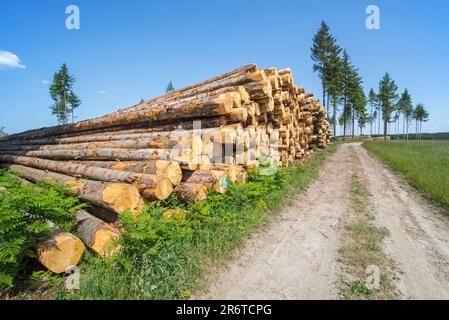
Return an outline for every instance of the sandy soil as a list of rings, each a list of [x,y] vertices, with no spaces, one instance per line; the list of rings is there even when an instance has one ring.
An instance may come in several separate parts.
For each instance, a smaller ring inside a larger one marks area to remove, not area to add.
[[[378,225],[388,228],[390,234],[384,243],[384,250],[397,264],[400,272],[397,287],[402,299],[440,299],[449,298],[449,221],[438,214],[431,204],[388,169],[372,157],[357,143],[341,145],[338,150],[325,164],[318,179],[296,199],[293,205],[285,209],[281,215],[266,228],[248,240],[245,246],[227,267],[219,271],[205,292],[194,298],[201,299],[336,299],[338,294],[338,277],[341,267],[338,262],[338,249],[340,245],[340,237],[349,203],[349,186],[354,164],[350,159],[350,154],[356,154],[362,165],[362,171],[371,194],[370,201]]]

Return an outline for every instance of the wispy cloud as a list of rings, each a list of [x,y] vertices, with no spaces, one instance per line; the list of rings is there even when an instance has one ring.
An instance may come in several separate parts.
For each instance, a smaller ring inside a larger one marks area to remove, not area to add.
[[[50,83],[49,82],[48,80],[42,80],[42,84],[46,85]]]
[[[97,93],[102,94],[106,94],[106,91],[105,90],[101,90]]]
[[[12,68],[20,68],[25,69],[26,67],[25,65],[21,64],[20,60],[18,56],[8,51],[0,50],[0,68],[7,68],[5,67]]]

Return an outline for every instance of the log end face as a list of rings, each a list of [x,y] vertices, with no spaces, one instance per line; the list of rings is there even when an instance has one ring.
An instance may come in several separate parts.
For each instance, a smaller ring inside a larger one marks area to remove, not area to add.
[[[94,241],[91,246],[92,250],[102,257],[107,257],[111,255],[115,252],[117,248],[112,248],[111,246],[114,241],[119,237],[119,233],[108,229],[100,229],[95,232]]]
[[[108,186],[103,190],[102,195],[103,200],[112,208],[117,212],[120,213],[124,212],[126,210],[136,214],[140,212],[143,208],[144,202],[136,186],[123,183],[115,183]]]
[[[38,261],[49,270],[58,274],[62,273],[77,265],[80,261],[84,252],[85,247],[81,240],[75,236],[67,232],[61,232],[39,243],[36,249]]]
[[[158,182],[156,188],[155,194],[156,194],[157,199],[162,200],[166,199],[170,196],[173,191],[173,185],[169,178],[161,178]]]

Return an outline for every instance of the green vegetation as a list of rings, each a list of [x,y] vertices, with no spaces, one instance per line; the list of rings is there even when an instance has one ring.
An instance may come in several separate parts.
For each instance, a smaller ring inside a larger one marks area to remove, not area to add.
[[[377,227],[374,222],[374,217],[368,205],[368,192],[362,179],[359,175],[359,161],[354,154],[352,159],[356,167],[356,169],[351,178],[350,191],[350,203],[349,222],[345,226],[345,230],[342,237],[342,243],[339,250],[340,254],[340,261],[343,267],[342,283],[340,293],[341,299],[390,299],[395,297],[394,289],[393,276],[394,263],[383,251],[382,247],[384,238],[388,235],[388,231],[384,228]],[[379,279],[378,283],[367,281],[370,266],[375,266],[379,271]]]
[[[400,141],[378,142],[365,142],[363,145],[368,151],[390,166],[390,167],[404,175],[411,183],[426,195],[440,204],[447,210],[449,210],[449,140],[433,140],[431,141]]]
[[[415,120],[415,131],[420,138],[422,130],[422,123],[428,120],[429,114],[425,109],[422,103],[413,108],[412,99],[406,88],[400,96],[398,92],[398,87],[390,75],[386,73],[379,83],[379,88],[377,94],[372,88],[366,96],[363,85],[363,80],[358,69],[352,63],[347,50],[342,48],[331,33],[328,25],[322,20],[320,27],[314,36],[311,49],[311,58],[313,62],[313,71],[317,73],[320,79],[322,87],[322,104],[328,114],[332,114],[330,121],[333,125],[333,133],[337,133],[337,122],[341,127],[340,136],[345,136],[350,133],[353,138],[356,133],[356,123],[361,135],[366,125],[370,123],[370,135],[375,132],[379,135],[387,136],[391,131],[390,127],[393,123],[398,135],[400,124],[402,114],[403,130],[407,137],[411,119]],[[341,115],[337,114],[340,105]],[[332,104],[332,112],[330,112],[330,104]],[[368,103],[370,107],[369,113],[367,109]]]
[[[418,140],[418,136],[421,140],[449,140],[449,132],[441,132],[439,133],[422,133],[418,135],[419,134],[407,134],[391,135],[391,139],[396,140]]]
[[[70,115],[74,123],[74,110],[81,105],[81,101],[78,97],[73,90],[73,85],[76,81],[74,77],[69,74],[68,68],[66,64],[64,63],[59,70],[55,73],[53,77],[53,81],[49,89],[51,98],[54,102],[50,107],[52,114],[56,116],[59,124],[68,124]]]
[[[8,135],[7,134],[5,131],[5,127],[4,126],[0,126],[0,138]]]
[[[0,191],[0,290],[11,290],[18,282],[18,275],[27,265],[34,254],[33,247],[41,237],[50,235],[52,230],[46,221],[51,221],[66,230],[70,230],[72,218],[77,209],[81,207],[77,198],[66,196],[66,191],[62,188],[45,184],[34,185],[23,183],[20,178],[4,170],[0,170],[0,187],[5,188]]]
[[[71,293],[61,292],[57,297],[65,299],[180,299],[187,298],[205,283],[211,269],[224,262],[232,256],[234,249],[242,245],[248,236],[266,223],[270,215],[276,213],[301,189],[307,186],[316,176],[321,163],[328,153],[335,151],[336,147],[332,145],[327,151],[317,152],[316,158],[307,166],[281,169],[274,176],[262,176],[252,171],[247,182],[232,185],[226,194],[211,194],[206,200],[191,204],[185,204],[172,197],[165,201],[154,202],[147,205],[142,214],[138,218],[126,213],[120,218],[126,232],[117,243],[123,249],[120,253],[106,260],[93,255],[88,256],[81,265],[81,290]],[[162,214],[169,208],[178,208],[178,212],[171,217]]]
[[[170,93],[176,90],[175,89],[175,88],[171,80],[170,80],[166,88],[165,93]]]

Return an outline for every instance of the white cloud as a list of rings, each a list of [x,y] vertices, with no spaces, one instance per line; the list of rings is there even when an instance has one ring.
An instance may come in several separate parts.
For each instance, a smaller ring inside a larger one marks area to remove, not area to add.
[[[42,80],[42,84],[46,85],[50,83],[49,82],[48,80]]]
[[[27,67],[26,66],[21,64],[18,56],[8,51],[6,51],[0,50],[0,67],[19,68],[25,69]]]
[[[101,90],[97,93],[102,94],[106,94],[106,91],[105,90]]]

